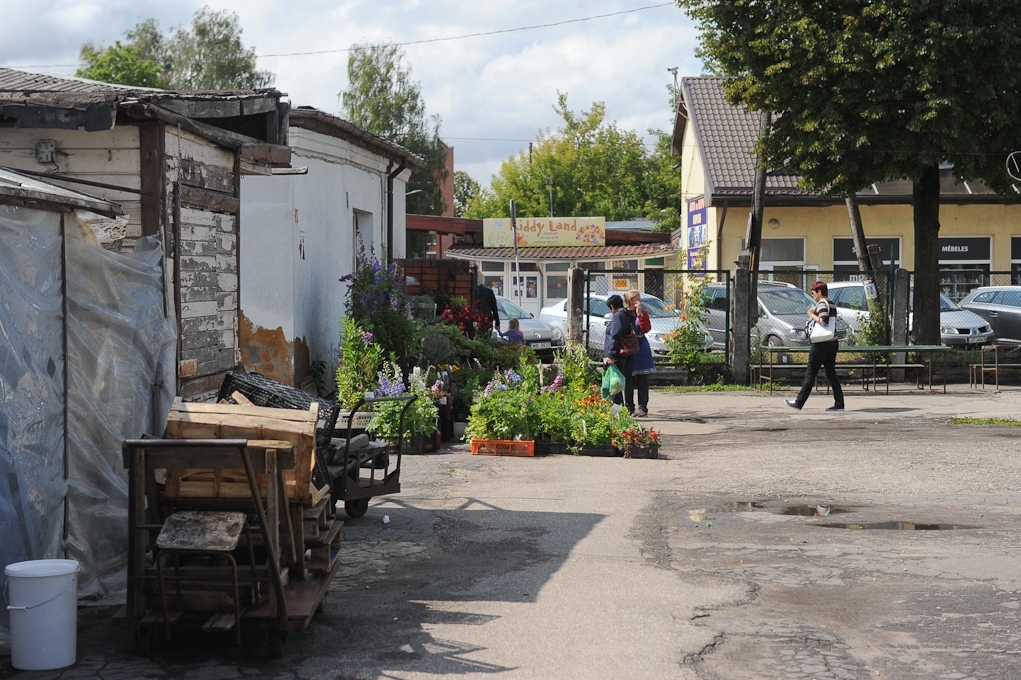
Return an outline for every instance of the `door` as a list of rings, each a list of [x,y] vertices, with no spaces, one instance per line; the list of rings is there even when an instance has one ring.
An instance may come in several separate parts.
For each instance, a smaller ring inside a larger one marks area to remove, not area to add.
[[[512,281],[510,293],[507,297],[519,305],[534,317],[538,316],[541,307],[540,284],[540,274],[524,272],[522,274],[512,276]]]

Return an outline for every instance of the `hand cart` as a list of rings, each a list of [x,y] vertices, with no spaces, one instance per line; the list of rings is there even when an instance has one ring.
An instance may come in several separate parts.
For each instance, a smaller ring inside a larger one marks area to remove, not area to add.
[[[401,464],[404,442],[403,430],[406,413],[418,396],[412,395],[393,397],[363,398],[347,414],[346,433],[343,455],[338,455],[334,460],[335,464],[328,465],[331,482],[331,493],[335,501],[343,501],[346,514],[352,518],[360,518],[365,514],[371,497],[399,493]],[[405,402],[400,414],[398,431],[402,433],[395,444],[385,444],[381,442],[370,442],[370,447],[352,451],[351,446],[353,424],[356,416],[363,407],[387,402]],[[391,465],[390,454],[392,449],[397,460]]]

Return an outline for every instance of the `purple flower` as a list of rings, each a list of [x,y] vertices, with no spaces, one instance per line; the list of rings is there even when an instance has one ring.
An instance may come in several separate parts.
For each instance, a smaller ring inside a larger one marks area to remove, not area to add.
[[[543,392],[550,393],[558,391],[563,385],[564,378],[562,373],[558,373],[558,374],[554,380],[551,384],[543,388]]]
[[[373,334],[367,331],[363,331],[362,336],[362,340],[365,345],[370,345],[373,341]]]
[[[431,392],[438,393],[442,391],[443,385],[441,380],[437,379],[431,388]]]
[[[516,384],[522,380],[521,376],[512,369],[507,369],[504,375],[508,383],[512,385]]]

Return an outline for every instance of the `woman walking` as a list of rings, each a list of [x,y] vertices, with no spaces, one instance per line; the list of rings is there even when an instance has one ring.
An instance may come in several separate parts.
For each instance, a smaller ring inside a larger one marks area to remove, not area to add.
[[[798,397],[793,400],[784,400],[788,406],[801,410],[806,402],[817,377],[820,366],[824,366],[827,379],[833,391],[835,404],[825,410],[840,412],[844,410],[843,392],[835,368],[835,362],[839,345],[835,334],[832,340],[813,343],[810,349],[808,366],[805,378]],[[817,280],[811,287],[811,294],[815,302],[814,306],[808,308],[807,313],[811,320],[808,330],[810,339],[813,324],[829,325],[836,322],[837,310],[835,305],[829,301],[827,283]]]
[[[634,331],[634,325],[631,316],[624,307],[624,302],[620,295],[610,295],[606,302],[613,315],[605,335],[604,344],[604,365],[615,364],[627,381],[631,381],[631,372],[633,355],[625,349],[625,343],[633,345]],[[624,404],[623,391],[613,396],[612,401],[618,404]]]
[[[648,311],[641,305],[641,295],[640,291],[633,289],[626,292],[624,296],[625,307],[633,319],[636,334],[639,338],[639,350],[633,359],[631,377],[627,382],[625,393],[625,404],[629,411],[638,418],[648,416],[649,387],[649,375],[656,371],[654,360],[650,344],[644,335],[651,330],[651,321]],[[634,393],[637,389],[639,403],[635,404]]]

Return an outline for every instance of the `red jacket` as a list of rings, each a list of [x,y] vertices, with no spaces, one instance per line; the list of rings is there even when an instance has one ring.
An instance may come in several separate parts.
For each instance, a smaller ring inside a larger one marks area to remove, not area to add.
[[[650,331],[652,326],[650,317],[647,311],[643,307],[637,317],[638,323],[641,330],[643,334]]]

